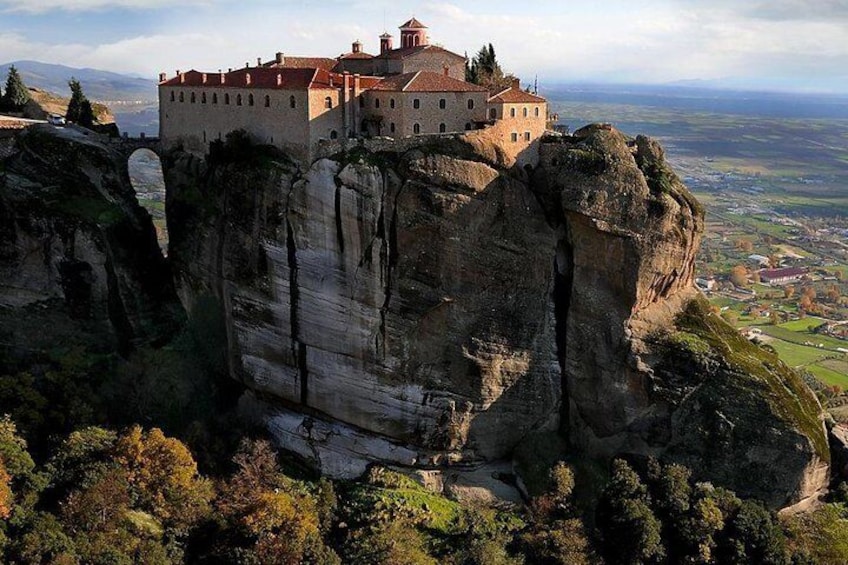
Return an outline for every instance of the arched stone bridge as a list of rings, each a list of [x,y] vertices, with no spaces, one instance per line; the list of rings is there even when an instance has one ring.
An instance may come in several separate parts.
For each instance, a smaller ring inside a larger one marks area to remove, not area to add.
[[[161,160],[162,154],[162,146],[158,137],[149,137],[143,135],[139,137],[127,137],[113,138],[110,142],[109,146],[121,153],[127,161],[138,149],[147,149],[153,151]]]

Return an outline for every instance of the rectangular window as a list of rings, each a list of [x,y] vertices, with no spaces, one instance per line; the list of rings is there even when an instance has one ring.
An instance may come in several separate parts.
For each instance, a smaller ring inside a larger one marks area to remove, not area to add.
[[[416,109],[420,109],[420,99],[414,99],[413,102],[413,108]]]
[[[511,135],[511,141],[513,142],[517,142],[518,140],[518,134],[514,132]]]
[[[524,140],[528,142],[531,140],[531,132],[528,131],[524,133]]]

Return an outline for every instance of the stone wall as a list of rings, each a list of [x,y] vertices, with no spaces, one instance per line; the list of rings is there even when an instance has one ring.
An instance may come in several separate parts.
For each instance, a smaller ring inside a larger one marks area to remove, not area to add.
[[[385,135],[400,137],[415,135],[415,124],[419,124],[418,134],[428,134],[465,131],[471,129],[474,123],[485,119],[487,92],[396,92],[366,91],[364,95],[365,99],[365,108],[363,113],[366,118],[382,118],[382,128],[378,131],[372,124],[370,132],[375,135]],[[417,110],[414,106],[414,100],[419,100],[420,104]],[[445,109],[440,108],[441,100],[445,100]],[[391,108],[391,100],[395,100],[395,109]],[[445,124],[445,132],[441,132],[441,124]],[[469,101],[473,102],[473,107],[469,109]],[[395,132],[391,127],[391,123],[395,123]],[[378,99],[381,107],[375,107]]]

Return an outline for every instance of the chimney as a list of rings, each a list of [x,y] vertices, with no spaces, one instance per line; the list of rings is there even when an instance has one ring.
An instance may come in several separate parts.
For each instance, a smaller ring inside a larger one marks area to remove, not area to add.
[[[444,77],[445,76],[449,76],[449,68],[446,64],[443,68]]]
[[[165,82],[167,79],[167,74],[163,72],[160,72],[159,75],[159,82]]]
[[[247,62],[246,61],[244,69],[245,68],[249,68],[249,62]]]
[[[352,53],[356,54],[357,53],[361,53],[363,44],[358,40],[356,40],[352,45]]]
[[[518,78],[513,78],[512,83],[512,88],[516,90],[521,90],[520,79]]]
[[[257,60],[257,67],[261,67],[262,65],[262,61],[261,57],[258,57]]]
[[[393,50],[393,39],[391,35],[387,33],[385,33],[380,36],[381,54],[384,54],[392,50]]]
[[[185,83],[185,75],[181,73],[178,72],[178,74],[180,78],[180,83]]]
[[[276,58],[275,60],[277,64],[282,65],[284,64],[285,60],[284,53],[280,52],[276,52]]]
[[[207,84],[207,75],[208,74],[204,73],[202,75],[202,84]]]

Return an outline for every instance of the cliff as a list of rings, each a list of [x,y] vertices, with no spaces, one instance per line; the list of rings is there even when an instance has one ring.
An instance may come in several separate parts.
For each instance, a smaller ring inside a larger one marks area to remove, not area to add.
[[[26,350],[70,345],[84,332],[103,342],[105,348],[131,349],[136,342],[155,343],[165,341],[185,317],[176,296],[170,270],[158,248],[149,216],[138,204],[128,178],[126,163],[122,158],[78,131],[35,125],[0,148],[0,331],[5,339]]]
[[[283,155],[233,140],[203,159],[178,151],[164,155],[170,247],[167,262],[159,252],[149,215],[139,207],[128,179],[125,158],[73,129],[34,127],[0,149],[0,332],[21,347],[48,347],[89,330],[127,350],[138,342],[164,342],[182,316],[176,293],[188,310],[205,295],[218,296],[227,323],[229,371],[251,391],[242,400],[243,410],[265,424],[280,445],[301,454],[333,477],[353,477],[375,461],[426,471],[435,484],[486,482],[491,464],[510,458],[515,447],[536,431],[563,430],[573,448],[593,457],[652,455],[688,464],[698,476],[779,507],[804,500],[826,484],[829,454],[817,400],[792,371],[772,355],[747,342],[714,315],[692,286],[692,270],[703,225],[703,210],[666,164],[660,146],[645,137],[630,139],[610,127],[594,126],[542,145],[540,165],[532,171],[508,167],[501,152],[477,137],[428,138],[393,144],[379,141],[302,166]]]
[[[497,148],[472,135],[395,144],[379,143],[316,161],[304,171],[283,156],[228,148],[202,160],[178,151],[165,157],[170,247],[184,304],[213,292],[225,306],[229,331],[231,372],[251,390],[243,406],[268,426],[280,444],[299,453],[333,476],[356,476],[373,460],[420,468],[470,468],[505,457],[532,431],[563,428],[574,446],[600,458],[622,453],[658,456],[687,463],[703,478],[765,500],[775,507],[803,500],[825,485],[829,458],[819,406],[809,390],[781,363],[740,342],[728,349],[729,330],[701,305],[692,284],[694,261],[703,227],[703,210],[665,163],[661,148],[648,138],[629,139],[609,127],[595,126],[541,148],[541,165],[532,173],[508,167]]]

